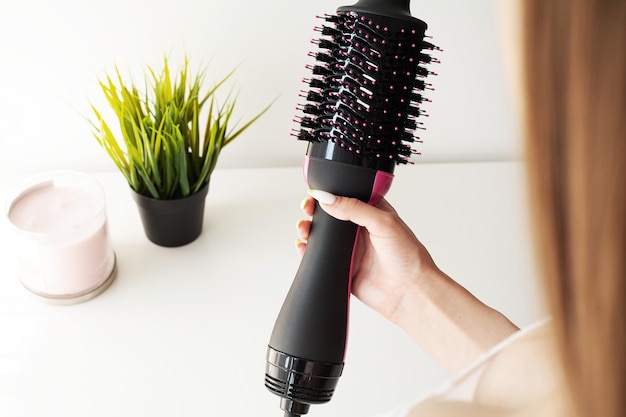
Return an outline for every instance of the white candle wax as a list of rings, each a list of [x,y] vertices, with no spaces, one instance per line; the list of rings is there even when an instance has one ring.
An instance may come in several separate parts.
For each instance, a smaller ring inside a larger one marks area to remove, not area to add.
[[[11,200],[8,209],[8,216],[17,231],[16,247],[19,259],[20,280],[27,288],[40,296],[58,298],[81,297],[100,287],[112,275],[115,264],[115,257],[110,244],[106,219],[104,196],[102,189],[95,181],[85,175],[69,172],[56,172],[34,179],[15,197]]]

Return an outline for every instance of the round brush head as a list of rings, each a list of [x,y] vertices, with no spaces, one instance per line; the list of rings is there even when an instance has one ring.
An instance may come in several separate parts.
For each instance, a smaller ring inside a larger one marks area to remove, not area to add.
[[[394,165],[407,163],[416,151],[411,146],[420,140],[415,133],[423,127],[420,118],[426,116],[421,103],[428,101],[423,92],[433,88],[424,79],[432,73],[426,65],[438,61],[429,54],[438,47],[425,40],[426,23],[409,16],[399,18],[341,9],[337,14],[320,16],[324,24],[314,29],[322,35],[311,42],[318,46],[318,51],[309,53],[315,59],[315,63],[307,66],[311,71],[312,76],[304,80],[310,87],[302,95],[307,101],[297,107],[303,113],[295,118],[301,127],[293,133],[300,139],[315,143],[325,143],[327,147],[339,148],[354,156],[352,163],[367,165],[374,163],[391,172]]]

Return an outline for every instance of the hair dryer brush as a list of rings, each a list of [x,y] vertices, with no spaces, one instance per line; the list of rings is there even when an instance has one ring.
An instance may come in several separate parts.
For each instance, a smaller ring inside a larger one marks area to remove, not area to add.
[[[423,79],[430,73],[423,65],[435,61],[426,51],[437,48],[423,39],[427,25],[409,14],[409,0],[361,0],[356,5],[339,8],[336,14],[322,16],[321,37],[311,42],[318,45],[320,51],[310,53],[317,63],[311,66],[312,78],[303,80],[310,86],[304,96],[307,102],[298,108],[303,114],[297,118],[301,128],[294,135],[309,142],[304,164],[304,175],[309,188],[322,190],[338,195],[353,197],[374,205],[391,186],[395,165],[408,163],[412,152],[411,143],[416,141],[415,132],[422,125],[417,120],[423,113],[419,105],[426,100],[421,93],[430,86]],[[353,253],[360,228],[352,223],[334,219],[316,206],[305,254],[276,321],[268,346],[265,384],[268,389],[281,397],[281,406],[287,417],[306,414],[311,404],[329,402],[342,372],[347,334]]]

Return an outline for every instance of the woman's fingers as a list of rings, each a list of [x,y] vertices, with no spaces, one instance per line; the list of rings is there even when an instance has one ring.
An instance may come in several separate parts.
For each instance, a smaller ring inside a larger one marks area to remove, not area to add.
[[[303,220],[299,220],[296,226],[297,232],[297,238],[295,244],[298,254],[301,259],[303,255],[306,248],[306,244],[310,233],[311,225],[311,220],[301,219]]]
[[[302,258],[304,254],[306,247],[306,242],[298,238],[297,240],[296,238],[295,246],[298,254],[300,258]]]
[[[372,233],[377,234],[384,234],[393,226],[396,217],[395,212],[387,202],[383,199],[375,206],[366,203],[354,198],[342,197],[336,196],[325,191],[313,190],[309,190],[309,194],[319,202],[322,209],[332,216],[340,220],[349,221],[366,228]]]
[[[297,237],[306,242],[308,239],[310,233],[311,225],[311,220],[303,219],[302,219],[297,222],[296,228],[297,230]]]
[[[312,216],[314,211],[315,205],[315,200],[311,197],[310,196],[306,198],[301,202],[301,209],[306,216]]]

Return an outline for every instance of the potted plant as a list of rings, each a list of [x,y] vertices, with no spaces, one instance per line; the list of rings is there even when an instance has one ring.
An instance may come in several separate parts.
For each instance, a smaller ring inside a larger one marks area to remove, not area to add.
[[[126,178],[138,207],[145,233],[149,240],[159,245],[169,247],[179,246],[192,242],[201,234],[205,199],[207,195],[211,176],[223,148],[238,137],[264,113],[269,109],[269,105],[258,114],[240,127],[233,130],[230,124],[237,98],[229,94],[222,104],[218,104],[215,93],[235,71],[230,73],[206,92],[201,95],[201,89],[204,79],[204,71],[194,76],[188,71],[188,59],[175,75],[171,70],[166,57],[162,70],[158,72],[147,66],[144,92],[131,82],[125,82],[117,66],[113,77],[108,75],[98,83],[120,127],[117,134],[92,103],[92,107],[96,120],[92,122],[94,136]],[[203,130],[200,122],[203,109],[207,110]]]

